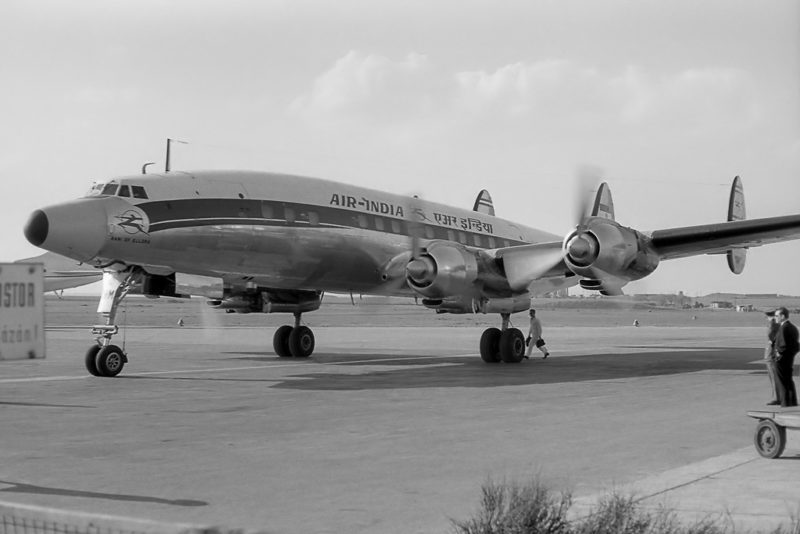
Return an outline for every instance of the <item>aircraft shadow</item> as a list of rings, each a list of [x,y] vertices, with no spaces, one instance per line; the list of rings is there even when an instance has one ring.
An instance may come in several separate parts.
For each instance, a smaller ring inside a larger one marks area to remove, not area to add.
[[[383,354],[371,356],[369,367],[392,366],[391,370],[375,370],[355,375],[323,372],[292,375],[291,379],[280,382],[270,387],[303,390],[349,390],[408,389],[443,387],[492,387],[576,382],[670,375],[712,370],[729,371],[748,371],[754,374],[766,374],[766,369],[751,362],[762,357],[760,349],[728,347],[716,349],[704,349],[673,351],[667,350],[620,354],[606,354],[554,357],[544,360],[539,357],[516,364],[486,364],[477,356],[432,356],[403,361],[402,357]],[[312,358],[323,363],[333,360],[340,366],[352,365],[340,354],[319,354]],[[365,363],[353,362],[354,367]]]

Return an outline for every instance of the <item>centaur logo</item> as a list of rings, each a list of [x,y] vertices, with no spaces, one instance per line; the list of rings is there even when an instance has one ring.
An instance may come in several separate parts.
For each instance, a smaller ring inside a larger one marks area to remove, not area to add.
[[[139,210],[133,209],[129,209],[120,215],[116,216],[118,226],[123,229],[126,233],[131,235],[140,234],[148,235],[149,223],[145,214]]]

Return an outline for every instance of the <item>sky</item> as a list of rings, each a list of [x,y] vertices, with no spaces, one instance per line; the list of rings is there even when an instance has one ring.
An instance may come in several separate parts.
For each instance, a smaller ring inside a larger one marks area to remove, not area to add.
[[[166,138],[187,141],[172,147],[172,169],[249,169],[310,175],[470,208],[479,189],[488,188],[499,216],[561,235],[575,226],[574,208],[582,191],[576,176],[582,166],[596,167],[611,187],[618,222],[642,231],[724,221],[731,178],[742,175],[749,218],[800,213],[800,3],[793,1],[697,0],[520,0],[224,1],[6,0],[0,3],[0,223],[3,244],[0,262],[39,254],[21,232],[31,210],[82,196],[93,182],[138,172],[146,161],[163,170]],[[682,291],[691,296],[720,291],[800,295],[800,240],[751,249],[743,275],[732,275],[723,255],[664,261],[653,275],[626,288],[629,293]]]

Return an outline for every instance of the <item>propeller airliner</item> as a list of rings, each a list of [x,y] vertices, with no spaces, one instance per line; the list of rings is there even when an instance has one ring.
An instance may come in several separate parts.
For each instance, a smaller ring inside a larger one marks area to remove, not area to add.
[[[128,361],[128,355],[111,340],[118,331],[115,319],[119,304],[132,289],[152,297],[181,295],[177,276],[205,277],[206,285],[193,293],[207,297],[210,306],[233,313],[293,313],[294,323],[277,328],[272,345],[278,357],[307,358],[315,351],[313,330],[301,323],[301,315],[319,309],[324,292],[334,292],[419,297],[423,305],[437,312],[500,314],[500,328],[486,328],[479,341],[480,357],[488,364],[521,362],[525,351],[524,334],[510,325],[510,314],[529,310],[531,297],[575,285],[607,295],[620,295],[625,284],[651,274],[663,260],[702,254],[726,254],[731,272],[742,273],[748,248],[800,237],[800,214],[747,220],[740,177],[733,179],[726,222],[642,232],[617,223],[609,186],[602,182],[577,225],[563,237],[496,217],[489,192],[481,191],[471,210],[321,179],[274,173],[241,171],[172,172],[126,176],[95,185],[85,197],[35,210],[24,227],[25,236],[34,245],[89,265],[101,272],[103,287],[98,310],[105,322],[92,328],[96,339],[85,354],[85,367],[94,376],[115,377]]]

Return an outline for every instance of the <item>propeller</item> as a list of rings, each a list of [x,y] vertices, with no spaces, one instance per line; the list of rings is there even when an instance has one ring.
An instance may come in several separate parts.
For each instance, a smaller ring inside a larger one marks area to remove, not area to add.
[[[391,259],[382,269],[382,279],[387,282],[386,290],[391,293],[398,291],[406,285],[406,276],[411,278],[422,285],[426,284],[435,273],[435,268],[430,259],[423,255],[424,248],[422,242],[424,231],[423,221],[425,217],[420,204],[418,195],[413,195],[404,214],[403,222],[410,238],[409,248]]]
[[[594,208],[595,194],[602,182],[603,171],[600,167],[589,165],[581,165],[578,169],[576,174],[573,210],[573,223],[576,228],[580,228],[584,226],[586,219],[591,216]]]

